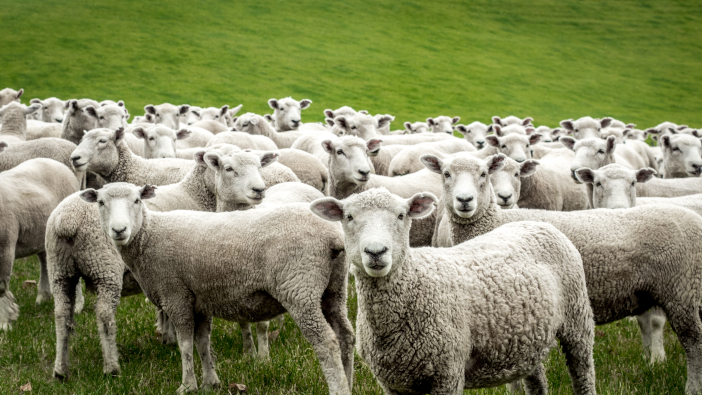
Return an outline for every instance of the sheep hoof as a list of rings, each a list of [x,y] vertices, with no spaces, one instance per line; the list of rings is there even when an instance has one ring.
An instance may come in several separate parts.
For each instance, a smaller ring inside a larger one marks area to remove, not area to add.
[[[120,367],[118,366],[114,366],[116,367],[104,367],[103,371],[104,375],[115,377],[120,375]]]
[[[37,294],[36,300],[36,304],[39,305],[51,299],[52,297],[51,293],[47,294],[41,292]]]
[[[19,306],[15,303],[13,294],[8,291],[4,296],[0,297],[0,331],[8,331],[12,329],[12,323],[18,319],[19,313]]]
[[[54,369],[53,376],[54,378],[63,383],[67,381],[68,380],[68,376],[66,373],[65,375],[57,372]]]
[[[176,394],[183,394],[191,392],[195,392],[197,391],[197,387],[196,383],[194,386],[187,386],[184,384],[182,384],[178,389],[176,392]]]

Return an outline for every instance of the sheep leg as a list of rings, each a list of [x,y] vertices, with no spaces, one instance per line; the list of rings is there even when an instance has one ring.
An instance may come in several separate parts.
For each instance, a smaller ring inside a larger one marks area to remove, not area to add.
[[[177,341],[174,327],[166,312],[160,309],[157,313],[157,330],[161,335],[161,339],[162,343],[167,345],[176,343]]]
[[[18,319],[19,312],[19,308],[15,301],[14,295],[10,291],[10,278],[14,261],[15,249],[14,251],[15,240],[9,240],[7,245],[4,246],[0,244],[0,269],[0,331],[7,330],[11,330],[13,322]]]
[[[216,373],[214,359],[212,355],[210,337],[211,333],[212,317],[201,315],[199,314],[195,316],[195,343],[202,363],[203,375],[203,380],[202,389],[208,391],[214,388],[219,388],[221,383]]]
[[[181,306],[170,311],[181,313],[179,314],[167,314],[174,326],[181,355],[182,365],[182,383],[176,393],[181,394],[188,392],[194,392],[198,390],[197,380],[194,371],[193,346],[193,342],[195,326],[194,317],[192,306]]]
[[[75,313],[75,314],[79,314],[83,311],[85,301],[80,280],[80,278],[76,285],[76,300],[74,309]]]
[[[519,394],[524,393],[524,389],[522,384],[522,380],[516,380],[512,382],[507,384],[507,390],[511,393]]]
[[[303,335],[312,346],[317,356],[329,387],[330,395],[350,395],[351,391],[341,358],[341,350],[335,334],[331,327],[327,323],[319,305],[291,305],[290,307],[283,305],[295,321],[300,329]],[[308,298],[313,301],[316,298]]]
[[[580,320],[580,325],[566,330],[559,338],[561,347],[566,357],[566,363],[571,380],[573,391],[575,395],[583,395],[596,394],[595,381],[595,369],[593,356],[594,338],[594,323],[591,319]],[[540,364],[538,370],[543,373],[544,393],[546,393],[547,385],[543,364]],[[525,386],[530,385],[525,381]]]
[[[115,316],[117,307],[119,303],[121,284],[98,284],[97,289],[97,299],[95,307],[95,311],[100,339],[103,355],[103,373],[107,375],[111,375],[115,376],[120,374],[120,368],[118,360],[118,354],[116,342],[116,338],[117,330]],[[80,283],[79,281],[76,290],[80,289]]]
[[[660,307],[653,307],[643,314],[636,317],[638,323],[641,331],[645,357],[650,357],[650,363],[654,364],[658,362],[664,362],[666,358],[664,346],[663,332],[666,319],[665,313]]]
[[[544,395],[548,393],[548,388],[546,376],[545,371],[543,364],[541,361],[531,374],[524,378],[523,380],[526,393],[529,395]],[[576,394],[580,394],[577,391]]]
[[[353,390],[353,372],[354,356],[355,336],[352,325],[349,320],[345,300],[347,299],[346,294],[346,287],[341,291],[342,295],[337,295],[329,290],[324,296],[322,302],[322,309],[326,319],[334,332],[340,348],[342,364],[346,375],[350,390]],[[346,284],[347,280],[342,283]]]
[[[46,301],[50,300],[52,297],[49,281],[48,269],[47,268],[46,252],[41,252],[37,254],[40,262],[40,277],[37,296],[36,299],[36,304],[41,304]]]
[[[278,329],[280,332],[284,328],[285,322],[285,314],[282,314],[277,317],[276,318],[278,325]]]
[[[56,356],[53,376],[60,380],[64,380],[68,377],[69,359],[69,339],[75,324],[73,319],[75,299],[75,284],[78,283],[78,278],[60,278],[53,281],[55,323],[56,333]]]
[[[252,356],[256,356],[256,350],[251,329],[251,326],[249,322],[237,322],[240,326],[241,332],[242,333],[243,349],[244,354],[247,354]]]
[[[260,360],[265,360],[269,359],[269,350],[268,337],[269,321],[256,322],[256,327],[258,346],[258,353],[257,355]]]
[[[687,308],[690,302],[680,301],[671,301],[663,307],[666,315],[686,354],[687,362],[687,371],[686,394],[702,394],[702,322],[700,315],[699,299],[697,299],[694,306]]]

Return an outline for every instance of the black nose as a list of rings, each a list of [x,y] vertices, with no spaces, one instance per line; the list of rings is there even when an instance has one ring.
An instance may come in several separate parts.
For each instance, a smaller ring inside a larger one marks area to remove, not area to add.
[[[480,147],[482,147],[485,143],[485,141],[477,141],[476,144]]]
[[[71,160],[74,164],[79,160],[80,160],[81,156],[73,156],[72,155]]]
[[[293,123],[298,124],[300,123],[300,120],[292,120]]]
[[[253,191],[259,194],[263,193],[265,190],[265,188],[252,188]]]
[[[63,119],[61,118],[62,119],[57,118],[54,120],[58,123],[62,123]]]
[[[513,194],[509,194],[508,196],[504,196],[498,193],[498,197],[500,197],[505,203],[511,198]]]
[[[381,248],[383,249],[373,251],[368,248],[366,248],[365,247],[364,252],[371,256],[371,258],[376,259],[380,258],[381,255],[388,251],[388,248],[386,247]]]
[[[457,200],[462,203],[466,203],[470,202],[474,199],[473,196],[466,197],[462,196],[457,196],[456,199]]]
[[[119,230],[114,229],[114,228],[112,229],[113,231],[116,235],[117,236],[119,236],[127,230],[127,229],[126,225],[123,229]]]
[[[370,170],[358,170],[358,173],[362,175],[363,176],[368,176],[370,172]]]

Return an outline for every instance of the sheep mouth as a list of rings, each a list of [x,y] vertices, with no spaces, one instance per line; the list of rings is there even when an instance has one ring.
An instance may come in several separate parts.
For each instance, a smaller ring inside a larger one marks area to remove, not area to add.
[[[702,168],[694,171],[687,171],[688,174],[696,177],[700,176],[700,175],[702,172]]]
[[[255,202],[260,202],[265,198],[263,197],[255,197],[247,196],[247,200],[248,199]]]
[[[359,177],[354,177],[354,181],[355,180],[359,183],[364,184],[368,182],[369,181],[369,177],[368,176],[364,176],[364,177],[357,178]]]
[[[496,203],[502,208],[506,208],[508,209],[512,207],[513,205],[513,203],[511,202],[506,203],[502,202],[504,203]]]
[[[84,162],[86,163],[77,164],[79,163],[73,163],[73,166],[76,171],[84,170],[87,166],[88,162]]]

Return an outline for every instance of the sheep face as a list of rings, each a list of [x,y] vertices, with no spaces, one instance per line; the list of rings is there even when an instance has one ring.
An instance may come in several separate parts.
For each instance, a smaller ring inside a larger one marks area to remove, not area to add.
[[[486,140],[489,145],[498,149],[498,151],[513,159],[517,162],[521,163],[531,158],[531,145],[538,143],[541,138],[541,134],[523,135],[515,133],[512,133],[504,137],[499,137],[495,135],[486,136]]]
[[[610,164],[598,170],[594,170],[587,168],[583,168],[576,170],[575,174],[582,183],[591,184],[587,190],[592,190],[592,200],[593,208],[606,208],[610,209],[629,208],[636,206],[636,182],[646,182],[652,178],[655,173],[653,169],[647,168],[636,171],[628,169],[618,164]]]
[[[311,210],[320,217],[332,221],[341,221],[345,236],[345,249],[347,257],[355,268],[354,274],[359,275],[364,273],[372,277],[383,277],[400,269],[409,248],[409,236],[411,220],[425,217],[433,211],[437,198],[429,193],[419,193],[408,199],[403,199],[390,193],[384,188],[375,188],[352,196],[342,201],[332,198],[318,199],[311,203]]]
[[[348,106],[343,106],[336,110],[327,109],[323,111],[326,118],[330,118],[333,119],[338,116],[352,116],[356,114],[357,112],[352,108]]]
[[[135,128],[132,132],[136,137],[144,140],[144,158],[148,159],[159,158],[176,158],[176,141],[184,139],[189,137],[191,133],[188,129],[184,129],[177,131],[169,128],[164,125],[157,125],[147,129],[140,127]]]
[[[6,88],[1,90],[0,91],[0,107],[4,106],[12,102],[19,102],[22,95],[24,91],[23,89],[16,91],[10,88]]]
[[[200,112],[200,120],[209,120],[221,123],[227,126],[225,117],[229,109],[229,105],[225,105],[220,108],[211,107],[203,108]]]
[[[300,101],[295,100],[290,97],[288,97],[281,99],[270,99],[268,102],[269,106],[274,110],[273,116],[276,125],[280,131],[295,130],[301,125],[301,110],[307,108],[311,105],[312,101],[308,99],[304,99]]]
[[[495,124],[505,127],[510,125],[531,126],[532,124],[533,118],[529,117],[522,119],[511,115],[503,119],[498,116],[493,116],[492,119]]]
[[[124,137],[124,129],[120,128],[115,131],[108,129],[95,129],[85,133],[80,143],[71,155],[71,161],[76,171],[91,171],[100,174],[111,173],[119,161],[119,157],[117,145],[121,143]]]
[[[405,129],[405,134],[411,134],[426,133],[430,131],[429,125],[425,122],[416,122],[414,123],[406,122],[404,123]],[[459,125],[457,126],[461,126],[463,125]]]
[[[30,106],[26,106],[18,102],[11,102],[5,105],[0,108],[0,123],[11,122],[11,120],[22,118],[26,120],[26,116],[33,114],[39,111],[42,105],[35,103],[31,104]]]
[[[645,141],[648,135],[649,134],[645,131],[637,129],[626,129],[623,131],[623,135],[624,139],[637,140],[641,141]]]
[[[530,159],[520,163],[508,158],[504,161],[505,165],[502,169],[490,175],[490,179],[498,206],[503,209],[511,209],[519,201],[521,184],[521,177],[531,176],[536,171],[536,167],[540,162]]]
[[[180,124],[185,124],[190,125],[201,120],[199,115],[203,108],[195,106],[190,106],[188,110],[185,113],[179,114],[178,119]]]
[[[337,184],[346,184],[365,185],[370,179],[371,170],[368,159],[367,151],[377,151],[382,140],[376,139],[370,139],[366,141],[354,136],[345,136],[335,140],[325,140],[321,142],[322,146],[329,155],[329,171],[331,176]]]
[[[463,137],[465,139],[472,144],[478,149],[481,149],[485,147],[486,142],[485,138],[488,130],[488,126],[480,122],[474,122],[468,125],[457,125],[456,129]]]
[[[256,114],[252,113],[247,113],[237,118],[234,122],[234,129],[238,131],[253,134],[261,134],[254,130],[262,122],[266,122],[264,118]]]
[[[37,103],[41,105],[41,111],[37,113],[40,116],[37,119],[47,122],[62,123],[64,118],[66,102],[61,100],[54,97],[43,100],[37,99],[32,99],[29,103]]]
[[[609,127],[612,121],[612,118],[604,118],[600,120],[597,120],[590,117],[583,117],[576,121],[570,120],[564,120],[559,123],[565,129],[568,134],[572,135],[575,139],[579,140],[593,138],[599,138],[599,133],[602,128]]]
[[[109,105],[97,107],[90,105],[83,109],[84,113],[96,120],[97,124],[97,128],[103,128],[115,130],[121,127],[127,127],[127,122],[128,114],[123,102],[121,100],[118,105]]]
[[[433,133],[442,133],[453,134],[454,126],[452,126],[456,124],[460,121],[460,117],[453,117],[453,118],[446,116],[441,116],[434,118],[427,118],[426,121],[430,128]]]
[[[472,218],[476,212],[483,212],[494,198],[490,180],[491,175],[502,169],[506,156],[500,153],[482,160],[466,153],[460,153],[443,161],[435,155],[424,155],[419,158],[428,169],[442,175],[443,181],[443,199],[446,210],[456,216],[463,218]]]
[[[614,136],[615,139],[618,144],[620,144],[624,143],[624,130],[619,128],[609,127],[607,128],[603,128],[600,132],[600,139],[601,137],[604,141],[605,140],[610,136]]]
[[[616,137],[610,136],[605,140],[599,138],[582,140],[577,141],[570,136],[563,136],[560,140],[566,147],[574,151],[575,155],[571,165],[571,176],[576,182],[580,182],[575,175],[575,171],[580,168],[586,167],[595,170],[614,162],[614,153],[616,146]]]
[[[158,124],[163,124],[173,129],[177,129],[179,124],[179,116],[182,114],[186,114],[190,108],[190,106],[186,104],[180,106],[176,106],[169,103],[165,103],[157,106],[152,105],[148,105],[144,107],[146,113],[154,115],[154,122]]]
[[[379,137],[378,129],[384,128],[388,127],[393,117],[388,115],[384,115],[376,119],[375,117],[359,112],[352,116],[338,116],[334,118],[334,122],[342,135],[355,136],[365,140]]]
[[[126,245],[132,240],[132,236],[139,232],[143,222],[143,218],[146,213],[142,200],[155,197],[155,187],[147,185],[141,188],[129,183],[113,183],[107,185],[99,190],[88,189],[79,195],[83,200],[90,203],[97,203],[99,206],[100,220],[103,231],[112,239],[117,246]]]
[[[266,186],[260,174],[260,169],[278,160],[278,153],[268,152],[261,155],[254,154],[247,150],[230,153],[226,155],[221,155],[217,152],[211,152],[205,153],[203,158],[205,162],[215,173],[215,180],[217,200],[225,203],[258,205],[265,196]]]
[[[691,135],[681,134],[660,136],[663,153],[663,165],[666,178],[679,177],[699,177],[702,172],[702,159],[701,154],[702,144],[698,138]]]

